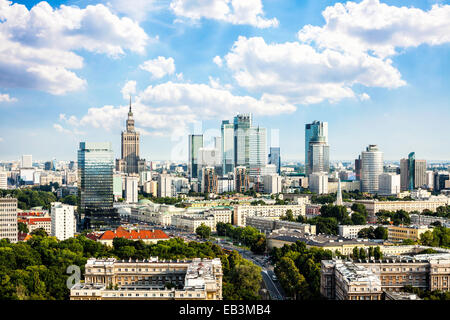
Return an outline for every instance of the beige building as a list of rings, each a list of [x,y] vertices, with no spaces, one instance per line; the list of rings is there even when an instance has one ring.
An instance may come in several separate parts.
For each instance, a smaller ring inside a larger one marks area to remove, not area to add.
[[[381,290],[388,292],[400,292],[407,285],[430,291],[437,290],[447,292],[450,290],[449,282],[450,278],[450,254],[446,253],[442,254],[416,255],[412,257],[393,257],[381,260],[367,260],[360,262],[344,262],[340,260],[323,260],[321,270],[321,292],[326,298],[342,300],[348,299],[352,300],[352,293],[356,294],[370,291],[365,288],[362,290],[354,290],[341,276],[342,273],[341,264],[348,264],[350,269],[357,270],[362,274],[373,275],[381,282]]]
[[[17,209],[17,202],[18,204],[17,198],[7,197],[5,198],[0,198],[0,239],[6,238],[10,240],[10,242],[15,243],[18,241],[18,232]]]
[[[268,233],[274,230],[279,229],[291,229],[298,230],[303,233],[312,234],[316,234],[316,226],[314,225],[288,221],[280,220],[279,217],[258,217],[255,216],[251,217],[246,217],[246,225],[250,226],[255,228],[261,232]]]
[[[232,219],[232,213],[233,213],[231,209],[224,208],[222,209],[213,209],[200,213],[194,214],[176,215],[172,216],[171,225],[177,228],[186,230],[194,233],[196,229],[203,224],[211,228],[212,233],[216,231],[217,223],[221,222],[226,224],[231,223]]]
[[[278,217],[282,216],[286,214],[287,210],[291,210],[295,218],[300,215],[304,216],[306,215],[305,204],[301,204],[297,205],[255,205],[257,206],[249,205],[239,205],[234,208],[233,225],[246,227],[246,217],[251,217],[255,216],[262,217]]]
[[[448,200],[432,201],[389,201],[367,200],[357,200],[354,202],[363,204],[366,208],[368,212],[369,220],[376,221],[376,213],[382,210],[391,211],[403,210],[407,212],[417,211],[421,212],[426,209],[436,212],[436,209],[441,206],[446,206],[449,202]]]
[[[393,241],[401,241],[409,239],[412,240],[416,241],[420,239],[420,235],[431,229],[426,226],[399,226],[389,225],[388,228],[388,240]]]
[[[190,261],[160,261],[156,256],[149,259],[124,261],[113,258],[105,259],[89,259],[85,267],[85,282],[77,284],[70,289],[70,300],[222,300],[222,266],[219,258],[211,259],[204,259],[196,258]],[[173,288],[169,289],[168,284]]]

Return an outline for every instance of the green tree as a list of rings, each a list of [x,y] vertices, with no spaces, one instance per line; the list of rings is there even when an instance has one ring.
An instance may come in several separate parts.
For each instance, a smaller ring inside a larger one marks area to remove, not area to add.
[[[366,223],[366,218],[363,214],[356,212],[354,212],[351,216],[351,221],[352,221],[354,225],[365,225]]]
[[[377,260],[381,260],[383,257],[383,255],[379,246],[377,246],[374,250],[374,258]]]
[[[210,237],[211,232],[211,228],[203,223],[198,227],[196,229],[196,234],[200,236],[201,238],[206,239]]]
[[[380,226],[374,230],[375,239],[379,239],[386,240],[388,239],[388,229],[384,227]]]
[[[29,231],[28,227],[25,223],[21,222],[18,222],[18,231],[22,233],[29,233]]]

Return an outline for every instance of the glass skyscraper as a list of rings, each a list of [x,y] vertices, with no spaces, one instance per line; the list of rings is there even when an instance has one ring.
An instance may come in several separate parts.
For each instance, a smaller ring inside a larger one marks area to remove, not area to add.
[[[80,221],[84,217],[83,228],[105,228],[118,226],[121,222],[117,212],[113,207],[113,178],[114,156],[110,142],[80,142],[78,153],[78,172],[79,176],[78,195],[78,212]]]
[[[221,127],[221,146],[222,158],[223,174],[225,175],[229,173],[233,173],[234,169],[234,125],[228,120],[223,120]]]
[[[249,134],[248,132],[252,125],[252,114],[238,114],[234,119],[234,134],[235,144],[234,142],[235,150],[234,149],[235,155],[234,157],[235,167],[240,166],[244,166],[249,167]]]
[[[203,135],[198,135],[192,134],[194,135],[189,135],[189,151],[188,149],[189,155],[188,163],[189,169],[189,174],[191,178],[198,178],[198,155],[199,149],[203,147]]]
[[[306,124],[305,127],[305,173],[307,177],[311,173],[309,160],[310,158],[309,154],[310,146],[310,142],[313,141],[319,142],[322,144],[328,145],[328,123],[326,122],[314,121],[310,124]]]
[[[274,164],[276,167],[277,173],[280,174],[281,174],[281,164],[280,147],[270,147],[269,161],[267,162],[270,164]]]
[[[325,140],[324,136],[313,136],[309,142],[308,157],[307,164],[308,170],[308,174],[317,173],[323,173],[328,174],[329,170],[329,147]]]

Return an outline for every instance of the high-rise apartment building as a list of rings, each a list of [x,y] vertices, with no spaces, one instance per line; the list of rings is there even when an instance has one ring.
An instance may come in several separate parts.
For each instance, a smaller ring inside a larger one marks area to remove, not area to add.
[[[222,157],[223,175],[227,174],[234,171],[234,125],[228,120],[223,120],[221,127],[221,149]]]
[[[281,175],[281,164],[280,147],[270,147],[270,151],[268,159],[268,164],[273,164],[276,166],[276,170],[277,174]]]
[[[198,153],[200,148],[203,148],[203,135],[195,134],[191,135],[189,135],[189,144],[188,155],[189,159],[188,160],[188,165],[189,177],[192,178],[198,178]]]
[[[2,171],[2,169],[0,169],[0,189],[7,189],[7,187],[8,175],[6,171]]]
[[[249,130],[252,126],[252,114],[251,113],[247,114],[239,114],[234,117],[234,140],[235,138],[234,147],[234,153],[235,151],[234,159],[234,163],[235,167],[240,166],[249,166],[250,149],[249,144]]]
[[[140,143],[140,133],[135,130],[135,124],[131,107],[131,97],[130,99],[130,104],[129,108],[128,117],[126,121],[126,130],[122,132],[121,137],[121,159],[116,159],[116,170],[122,172],[130,174],[137,174],[144,170],[145,170],[145,159],[140,159],[140,149],[139,151]]]
[[[310,157],[309,156],[310,145],[310,141],[314,140],[315,141],[320,141],[326,145],[328,145],[328,123],[326,122],[314,121],[310,124],[306,124],[305,127],[305,173],[307,177],[312,171],[310,171],[309,162]]]
[[[361,157],[361,186],[362,192],[366,192],[374,194],[379,191],[379,177],[383,172],[383,152],[380,151],[377,145],[369,145],[366,150],[362,152]]]
[[[245,192],[249,190],[249,177],[247,168],[243,166],[237,166],[239,167],[235,167],[234,176],[234,181],[235,191],[239,193],[241,193]]]
[[[157,193],[158,197],[172,197],[173,195],[173,190],[172,183],[173,177],[166,173],[163,173],[158,176],[157,185]]]
[[[51,235],[62,241],[63,240],[74,237],[75,225],[74,206],[69,205],[58,202],[52,202],[51,205]]]
[[[10,242],[14,243],[18,241],[18,231],[17,210],[17,206],[18,202],[16,198],[8,197],[4,198],[0,198],[0,240],[5,238],[10,240]]]
[[[140,176],[131,174],[125,177],[125,202],[130,203],[137,203],[138,201],[138,189],[139,177]]]
[[[214,167],[204,167],[202,170],[202,192],[205,193],[218,193],[218,177],[215,171]]]
[[[428,185],[428,179],[426,169],[426,160],[415,160],[415,154],[416,153],[412,152],[408,155],[408,159],[401,159],[400,162],[401,186],[401,190],[404,191],[408,190],[411,191],[415,189],[422,188],[426,188]]]
[[[384,173],[379,176],[379,188],[378,193],[379,195],[392,196],[396,195],[401,192],[399,191],[401,190],[400,185],[400,175],[395,174],[391,173]]]
[[[328,174],[324,172],[317,172],[309,174],[309,179],[308,179],[310,191],[319,194],[324,194],[328,193]]]
[[[78,175],[79,179],[78,188],[78,199],[79,203],[78,210],[80,220],[84,217],[84,228],[98,227],[99,228],[118,225],[121,222],[117,212],[113,207],[113,180],[114,156],[110,142],[80,142],[78,153]]]

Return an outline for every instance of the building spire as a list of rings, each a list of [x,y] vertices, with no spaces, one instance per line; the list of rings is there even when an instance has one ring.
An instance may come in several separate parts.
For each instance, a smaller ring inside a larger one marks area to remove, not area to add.
[[[130,97],[129,110],[129,116],[131,114],[132,116],[131,102],[131,94]]]

